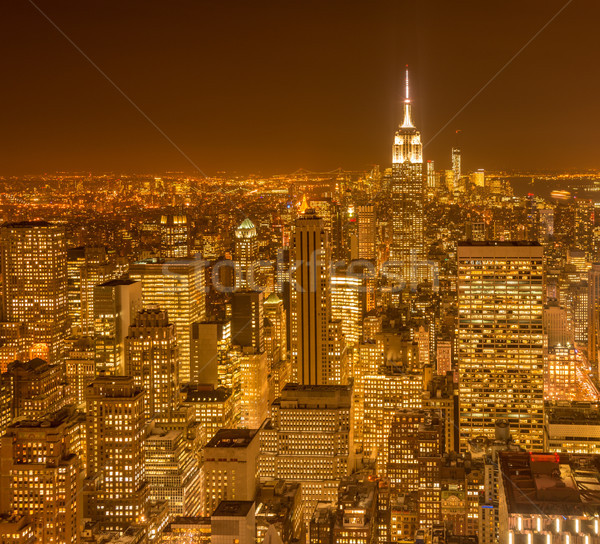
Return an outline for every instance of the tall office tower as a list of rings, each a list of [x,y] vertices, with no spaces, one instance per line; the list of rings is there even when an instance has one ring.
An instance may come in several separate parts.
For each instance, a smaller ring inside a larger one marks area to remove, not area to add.
[[[160,253],[163,258],[183,258],[188,257],[189,231],[187,216],[183,215],[162,215],[160,221],[160,238],[161,244]]]
[[[574,340],[573,333],[568,323],[566,309],[560,306],[557,301],[550,301],[544,306],[543,313],[543,329],[547,347],[550,349],[559,346],[570,346],[574,345]]]
[[[594,260],[595,258],[593,247],[593,234],[595,218],[595,210],[594,203],[590,200],[577,199],[575,202],[576,206],[575,211],[575,225],[573,241],[578,249],[584,251],[588,260]]]
[[[201,509],[201,471],[199,465],[199,460],[196,456],[184,430],[154,428],[146,440],[145,451],[146,476],[148,483],[150,501],[167,501],[169,505],[169,515],[172,520],[176,516],[198,516]]]
[[[544,400],[577,400],[580,398],[579,393],[579,378],[578,374],[579,368],[583,366],[583,362],[582,357],[578,350],[573,348],[556,346],[548,349],[545,355],[544,374]]]
[[[205,435],[208,442],[220,429],[234,428],[234,410],[231,390],[223,387],[216,388],[210,385],[187,386],[184,405],[192,407],[195,417],[196,422],[205,428]]]
[[[412,105],[409,97],[408,70],[406,76],[406,94],[404,102],[404,119],[396,132],[394,141],[391,189],[392,207],[392,239],[390,247],[390,272],[396,276],[395,282],[413,285],[427,277],[425,265],[424,223],[423,214],[424,184],[422,168],[423,162],[421,136],[419,131],[415,128],[412,118]]]
[[[76,338],[69,346],[66,353],[65,366],[67,383],[69,384],[72,401],[77,405],[83,405],[86,400],[85,394],[87,387],[95,379],[96,375],[95,350],[94,339],[89,337]]]
[[[35,533],[35,542],[54,543],[80,543],[80,532],[83,528],[82,517],[82,463],[80,458],[72,453],[71,438],[66,421],[57,415],[37,419],[20,421],[8,427],[6,434],[0,440],[0,512],[16,515],[28,515],[33,522]],[[1,542],[16,542],[12,540],[5,540],[0,536]]]
[[[482,169],[480,169],[476,171],[471,173],[470,178],[472,184],[476,187],[480,188],[484,188],[485,186],[485,171]]]
[[[205,273],[203,260],[195,259],[172,259],[162,260],[150,259],[145,261],[137,262],[130,266],[129,275],[131,279],[142,282],[142,296],[144,306],[156,305],[168,312],[169,317],[175,325],[179,352],[179,377],[181,382],[190,382],[191,348],[191,332],[192,324],[205,320]]]
[[[206,445],[204,451],[204,502],[203,507],[204,515],[215,510],[222,500],[242,501],[249,501],[254,500],[258,479],[258,458],[260,451],[258,430],[254,429],[221,429],[216,434]]]
[[[96,364],[97,372],[113,375],[120,375],[124,374],[125,356],[125,339],[128,333],[129,327],[133,322],[137,312],[142,309],[142,286],[141,282],[128,279],[114,279],[97,285],[94,289],[94,317]]]
[[[361,205],[357,207],[358,225],[358,258],[362,259],[377,260],[377,227],[375,207],[372,203],[367,205]]]
[[[600,263],[593,263],[591,268],[588,273],[588,360],[595,378],[600,380],[600,362],[599,358],[600,342]]]
[[[363,445],[363,430],[365,414],[365,378],[369,375],[376,374],[384,361],[382,343],[374,340],[367,340],[362,342],[358,346],[358,358],[353,367],[352,371],[353,385],[354,385],[353,392],[354,397],[353,402],[354,410],[353,414],[354,418],[353,425],[355,444]]]
[[[258,271],[259,260],[257,232],[255,226],[247,217],[236,229],[234,234],[235,238],[235,252],[234,256],[235,266],[235,288],[238,289],[244,288],[257,289]]]
[[[365,307],[364,300],[364,281],[361,275],[353,274],[350,270],[340,270],[331,276],[331,313],[332,319],[341,321],[342,331],[345,337],[346,342],[349,347],[354,347],[359,341],[362,335],[362,324]]]
[[[423,396],[423,409],[428,410],[433,410],[440,415],[444,430],[444,439],[445,453],[453,452],[458,450],[458,388],[453,379],[453,373],[449,372],[443,376],[434,376],[426,386]]]
[[[346,385],[348,382],[350,366],[349,359],[349,352],[343,332],[342,324],[342,320],[330,320],[328,327],[329,332],[328,337],[328,365],[329,383],[332,385]]]
[[[433,160],[427,160],[426,167],[426,180],[427,191],[428,195],[433,195],[438,189],[435,169],[435,165]]]
[[[264,326],[263,303],[263,293],[260,291],[255,291],[244,289],[236,292],[232,294],[232,344],[245,348],[250,348],[257,353],[262,353],[264,350]]]
[[[423,380],[423,372],[410,370],[402,367],[391,365],[386,365],[376,374],[367,375],[364,379],[364,401],[363,444],[365,454],[376,458],[378,475],[385,475],[387,468],[388,439],[393,418],[397,410],[405,408],[414,409],[422,409]]]
[[[67,269],[66,260],[65,233],[64,227],[41,221],[25,221],[5,224],[0,228],[0,267],[4,275],[2,298],[3,320],[10,322],[24,324],[27,341],[37,354],[43,355],[48,362],[61,362],[64,340],[68,332]]]
[[[129,328],[129,333],[125,340],[125,374],[134,378],[135,385],[145,391],[144,403],[145,417],[149,420],[158,416],[167,417],[179,406],[179,384],[177,340],[174,325],[170,322],[166,311],[159,309],[145,309],[138,312]]]
[[[93,286],[109,279],[106,275],[112,267],[108,266],[105,247],[89,246],[82,246],[67,249],[67,263],[68,283],[67,287],[69,314],[69,323],[71,330],[84,335],[93,335]]]
[[[276,293],[271,293],[264,302],[263,307],[263,315],[270,323],[272,327],[272,348],[274,352],[277,348],[279,352],[279,359],[287,359],[287,324],[285,308],[282,300],[278,297]]]
[[[543,294],[543,248],[536,242],[458,242],[458,334],[457,343],[460,390],[460,409],[459,418],[461,451],[466,451],[468,439],[476,435],[493,436],[495,420],[508,418],[516,442],[532,451],[540,451],[543,447],[544,406],[543,401],[543,332],[542,328]]]
[[[228,350],[231,346],[231,321],[212,321],[208,322],[193,323],[191,331],[191,384],[210,384],[216,387],[219,382],[219,373]]]
[[[575,282],[569,286],[565,294],[565,304],[567,311],[567,320],[571,325],[575,344],[582,347],[587,346],[588,342],[588,317],[589,307],[588,300],[589,290],[587,282]]]
[[[52,365],[40,359],[34,359],[27,362],[16,361],[10,364],[2,379],[8,381],[11,393],[11,418],[22,417],[37,419],[41,418],[62,408],[66,401],[65,378],[61,369],[60,365]]]
[[[291,323],[290,327],[292,356],[299,383],[306,385],[322,385],[330,383],[331,378],[328,357],[328,327],[331,313],[330,304],[330,253],[327,232],[324,227],[322,219],[316,216],[314,210],[308,209],[305,214],[298,218],[295,223],[295,229],[292,235],[290,252],[291,272]]]
[[[554,210],[550,208],[542,209],[538,210],[539,220],[539,239],[540,243],[546,243],[549,241],[550,237],[554,235]]]
[[[240,415],[240,426],[247,428],[258,428],[267,417],[269,393],[268,370],[267,352],[255,352],[250,348],[244,348],[238,354],[240,393],[238,406]]]
[[[147,518],[148,500],[148,490],[145,471],[144,446],[146,431],[146,420],[144,414],[144,391],[135,385],[133,378],[128,376],[107,376],[97,378],[89,387],[87,393],[87,436],[88,478],[99,481],[90,501],[90,517],[99,523],[104,530],[122,531],[130,524],[143,522]]]
[[[354,446],[351,426],[352,418],[352,386],[319,386],[288,384],[282,390],[280,398],[276,399],[271,408],[272,419],[261,430],[261,479],[277,478],[301,483],[305,516],[304,520],[307,526],[316,505],[319,501],[335,502],[340,480],[352,472],[354,463]]]
[[[462,174],[461,163],[461,149],[457,147],[453,147],[452,150],[452,159],[451,157],[452,165],[454,191],[459,190],[459,182],[461,178]]]
[[[440,468],[444,450],[443,435],[443,426],[438,413],[425,410],[399,410],[395,416],[391,426],[389,440],[389,457],[387,473],[391,484],[403,493],[417,490],[418,496],[419,522],[426,527],[431,527],[434,523],[441,523],[441,501]]]

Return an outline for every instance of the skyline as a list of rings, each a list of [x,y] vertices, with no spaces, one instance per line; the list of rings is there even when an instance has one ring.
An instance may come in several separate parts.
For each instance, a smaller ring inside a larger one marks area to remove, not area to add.
[[[448,168],[456,130],[460,130],[465,169],[600,169],[593,152],[598,142],[592,129],[600,119],[593,97],[600,83],[600,76],[587,69],[600,46],[593,39],[593,13],[600,8],[587,2],[535,2],[518,8],[519,18],[513,18],[516,2],[484,8],[471,1],[449,6],[441,2],[427,2],[408,7],[384,1],[368,11],[356,3],[309,4],[302,7],[265,2],[254,12],[250,7],[179,3],[177,9],[165,10],[160,3],[129,4],[104,3],[102,11],[65,2],[59,6],[39,1],[38,7],[191,159],[191,163],[110,84],[31,3],[4,6],[1,25],[6,74],[13,75],[0,92],[7,107],[0,142],[5,152],[0,174],[9,175],[62,171],[194,171],[192,163],[209,176],[221,170],[267,174],[299,170],[328,171],[337,168],[364,170],[377,163],[386,168],[392,162],[386,145],[402,117],[404,66],[409,64],[415,122],[423,132],[424,159],[434,159],[437,168]],[[436,137],[439,130],[556,14],[556,18]],[[569,131],[569,137],[555,138],[557,125]]]

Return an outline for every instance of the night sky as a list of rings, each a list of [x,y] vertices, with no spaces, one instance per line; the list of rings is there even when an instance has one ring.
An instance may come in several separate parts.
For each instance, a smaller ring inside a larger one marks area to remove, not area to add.
[[[373,164],[390,165],[392,136],[400,117],[405,63],[410,66],[415,121],[422,132],[426,159],[435,159],[437,168],[447,168],[458,128],[465,169],[569,169],[600,168],[600,4],[597,0],[467,1],[248,1],[236,0],[90,1],[38,0],[35,4],[136,103],[139,108],[208,176],[220,170],[245,173],[290,173],[301,167],[316,171],[369,168]],[[0,4],[0,60],[1,66],[0,175],[68,171],[158,172],[177,169],[194,174],[195,168],[26,0],[3,0]],[[566,3],[567,7],[436,139],[429,139]]]

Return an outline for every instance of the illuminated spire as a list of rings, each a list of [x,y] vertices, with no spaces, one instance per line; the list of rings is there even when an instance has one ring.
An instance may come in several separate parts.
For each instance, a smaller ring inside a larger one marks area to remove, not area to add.
[[[304,194],[303,199],[299,208],[299,213],[303,215],[308,207],[307,199],[306,198],[306,194]]]
[[[403,128],[415,128],[411,116],[411,102],[409,96],[409,86],[408,65],[406,65],[405,93],[404,108],[404,117],[403,122],[401,126]]]

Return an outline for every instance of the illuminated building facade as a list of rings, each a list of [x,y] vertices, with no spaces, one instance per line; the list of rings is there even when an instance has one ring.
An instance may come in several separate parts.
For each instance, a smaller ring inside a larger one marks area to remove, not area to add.
[[[166,311],[159,309],[146,309],[138,311],[129,329],[129,333],[125,340],[125,374],[134,378],[135,385],[145,391],[144,402],[146,419],[151,419],[159,415],[169,415],[179,404],[178,348],[174,325],[170,322]]]
[[[600,379],[600,363],[599,359],[600,341],[600,263],[593,263],[588,274],[588,315],[587,319],[588,323],[588,359],[596,379]]]
[[[98,377],[87,389],[87,435],[88,479],[100,478],[97,488],[90,493],[88,510],[92,518],[106,530],[122,530],[131,524],[142,523],[147,519],[148,509],[148,491],[144,453],[144,442],[147,430],[144,406],[144,391],[136,386],[132,377],[124,376]]]
[[[65,235],[64,227],[41,221],[25,221],[14,223],[5,223],[0,229],[0,263],[4,278],[2,294],[2,312],[5,321],[24,324],[27,341],[38,356],[42,356],[50,362],[59,362],[63,352],[63,345],[68,329],[67,270]]]
[[[94,317],[96,366],[98,371],[112,375],[123,375],[125,366],[125,339],[137,312],[142,309],[142,287],[140,282],[127,279],[114,279],[100,284],[94,287]]]
[[[256,492],[258,472],[259,438],[257,429],[220,429],[206,445],[204,449],[204,512],[213,512],[222,501],[252,501]]]
[[[324,227],[323,220],[315,214],[314,210],[309,209],[297,219],[291,241],[290,257],[291,267],[291,353],[295,366],[299,383],[307,385],[325,385],[330,383],[332,374],[328,359],[328,327],[331,313],[330,304],[330,253],[327,232]]]
[[[182,383],[190,381],[191,348],[191,327],[193,323],[204,321],[206,316],[205,301],[205,277],[204,262],[198,259],[168,259],[164,260],[150,259],[145,261],[137,262],[130,266],[129,271],[130,279],[142,282],[142,293],[143,303],[146,307],[155,305],[168,312],[169,317],[175,326],[179,351],[179,378]]]
[[[233,399],[231,390],[221,387],[216,388],[211,385],[196,385],[187,387],[186,395],[184,403],[192,407],[195,415],[195,421],[205,428],[205,434],[208,442],[216,433],[220,429],[225,429],[234,427],[234,412]]]
[[[420,371],[408,371],[401,367],[387,365],[381,369],[380,373],[368,375],[364,378],[364,414],[363,441],[365,454],[375,456],[377,460],[377,475],[385,475],[387,468],[388,440],[393,419],[396,412],[400,409],[422,409],[423,375]]]
[[[287,384],[271,407],[272,420],[261,429],[261,462],[271,466],[273,477],[301,483],[306,525],[310,523],[312,512],[319,501],[332,501],[336,499],[339,482],[351,472],[354,464],[354,448],[352,428],[352,388],[348,386],[316,386]]]
[[[358,259],[377,260],[377,227],[375,207],[373,203],[357,206],[358,228]]]
[[[581,402],[577,401],[567,402],[558,401],[549,403],[546,407],[546,423],[544,431],[545,444],[544,451],[561,453],[580,454],[600,454],[600,408],[597,403]]]
[[[185,432],[181,430],[155,428],[146,439],[144,451],[145,455],[146,475],[149,491],[149,500],[154,501],[167,501],[169,505],[169,515],[171,520],[176,516],[193,516],[198,515],[201,509],[201,475],[198,459],[193,448],[190,444]]]
[[[361,336],[362,322],[364,307],[364,292],[363,277],[341,271],[331,276],[331,309],[332,319],[336,319],[341,321],[342,329],[347,345],[353,347],[357,344]]]
[[[462,175],[461,154],[461,149],[457,147],[452,147],[452,162],[453,184],[453,190],[456,191],[459,189],[459,183]]]
[[[545,400],[577,400],[578,396],[578,369],[582,364],[582,354],[573,348],[561,347],[556,347],[548,350],[545,356],[544,375],[544,396]]]
[[[20,421],[10,426],[0,441],[0,511],[6,513],[10,512],[17,515],[27,515],[31,518],[36,542],[79,543],[82,512],[82,463],[78,456],[72,453],[67,424],[62,418],[45,417],[41,419]],[[14,540],[1,540],[6,543]]]
[[[256,289],[257,287],[259,261],[257,231],[255,225],[247,217],[237,228],[234,233],[235,239],[235,288],[240,289],[244,288],[249,289]]]
[[[91,384],[96,376],[95,347],[93,338],[87,337],[82,337],[75,340],[68,346],[65,364],[67,383],[69,384],[72,401],[79,406],[85,405],[86,397],[86,392],[87,386]]]
[[[11,398],[11,417],[42,418],[62,408],[66,401],[65,380],[60,365],[52,365],[40,359],[33,359],[27,362],[16,361],[10,364],[6,373],[1,378],[9,383]]]
[[[424,191],[422,142],[420,132],[415,128],[412,117],[412,103],[409,97],[408,70],[406,76],[406,93],[404,103],[404,118],[395,135],[393,147],[391,192],[392,206],[392,239],[390,247],[390,272],[395,276],[394,281],[411,285],[426,277],[425,258],[423,210]]]
[[[495,420],[508,419],[516,442],[530,450],[539,451],[543,448],[543,429],[544,419],[543,386],[544,382],[542,314],[543,306],[543,249],[537,242],[461,242],[458,247],[458,349],[460,412],[459,410],[460,449],[465,452],[468,439],[478,435],[493,436]]]
[[[187,216],[183,215],[162,215],[160,221],[161,256],[164,258],[183,258],[188,257],[189,231]]]

